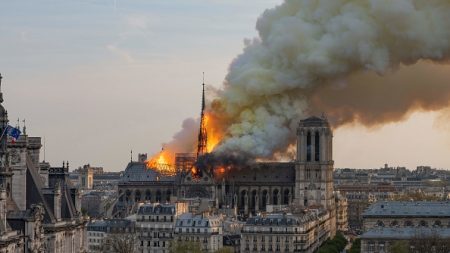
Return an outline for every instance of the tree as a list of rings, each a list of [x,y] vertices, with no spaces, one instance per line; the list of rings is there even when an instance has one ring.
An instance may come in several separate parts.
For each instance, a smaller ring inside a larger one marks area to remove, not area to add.
[[[335,237],[331,240],[327,240],[318,250],[317,253],[338,253],[342,251],[345,247],[347,245],[347,241],[345,237],[341,234],[343,233],[338,232]]]
[[[171,243],[170,252],[171,253],[202,253],[200,243],[196,242],[191,242],[187,241],[183,242],[179,241],[174,241]]]
[[[392,243],[390,247],[390,252],[393,253],[408,253],[409,251],[409,246],[408,242],[404,241],[397,241],[393,243]]]
[[[220,249],[215,252],[216,253],[232,253],[234,252],[233,248],[229,247],[224,247]]]
[[[128,233],[126,234],[119,234],[113,235],[108,238],[107,239],[107,243],[108,241],[110,251],[116,253],[134,253],[135,251],[136,241],[137,243],[136,235],[133,233]]]
[[[353,243],[351,249],[350,247],[349,253],[360,253],[361,251],[361,242],[360,238],[357,238]]]

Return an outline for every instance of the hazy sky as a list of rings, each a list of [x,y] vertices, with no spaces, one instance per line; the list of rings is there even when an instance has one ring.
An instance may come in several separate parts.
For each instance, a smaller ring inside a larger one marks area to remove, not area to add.
[[[0,11],[0,71],[3,77],[4,104],[14,125],[17,118],[26,119],[28,135],[46,137],[46,159],[56,166],[61,164],[63,160],[69,160],[72,168],[88,163],[95,166],[104,166],[106,170],[121,171],[130,159],[130,152],[152,154],[159,151],[163,142],[170,140],[171,136],[180,129],[181,122],[188,117],[194,117],[199,114],[202,71],[206,71],[206,84],[220,87],[232,59],[242,51],[244,39],[256,36],[255,21],[264,9],[275,6],[281,0],[151,0],[117,1],[109,0],[52,0],[28,1],[3,1]],[[450,130],[447,120],[435,120],[449,115],[442,112],[413,114],[407,121],[374,129],[367,129],[359,126],[345,127],[335,131],[334,148],[335,167],[378,167],[385,163],[413,168],[418,165],[427,165],[450,168]]]

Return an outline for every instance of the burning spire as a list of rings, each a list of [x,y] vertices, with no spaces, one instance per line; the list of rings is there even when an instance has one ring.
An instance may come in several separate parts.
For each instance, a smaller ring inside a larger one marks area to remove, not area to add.
[[[197,157],[204,155],[207,151],[207,137],[206,122],[204,110],[205,110],[205,91],[204,86],[205,88],[204,77],[204,73],[203,73],[202,94],[202,103],[200,121],[200,127],[198,136]]]

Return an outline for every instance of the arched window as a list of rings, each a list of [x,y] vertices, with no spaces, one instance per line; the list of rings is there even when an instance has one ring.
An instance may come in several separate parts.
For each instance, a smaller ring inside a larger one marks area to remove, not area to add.
[[[284,205],[288,205],[289,203],[289,189],[285,189],[284,191],[283,198],[283,203]]]
[[[141,199],[141,194],[139,190],[136,190],[135,193],[135,202],[139,202]]]
[[[161,202],[161,192],[159,189],[156,193],[156,202]]]
[[[380,220],[377,221],[377,226],[380,227],[384,227],[384,223]]]
[[[433,226],[436,227],[441,227],[442,226],[442,222],[439,220],[437,220],[435,221]]]
[[[395,227],[399,225],[397,220],[393,220],[395,221],[392,221],[390,225],[391,227]]]
[[[428,224],[425,220],[421,220],[419,223],[419,226],[426,227],[428,226]]]
[[[278,193],[279,195],[279,190],[277,189],[276,188],[273,192],[273,205],[277,205],[279,204]]]
[[[166,201],[169,202],[170,202],[171,195],[171,191],[169,190],[167,190],[166,193]]]
[[[320,135],[318,131],[315,134],[315,150],[314,154],[315,152],[314,158],[315,156],[315,161],[320,161]]]
[[[146,190],[145,195],[145,200],[150,201],[151,201],[151,191],[150,190]]]
[[[245,197],[247,193],[246,190],[245,190],[241,191],[240,201],[241,205],[241,206],[245,206]]]
[[[262,195],[262,201],[261,199],[262,204],[262,208],[265,209],[267,204],[267,198],[268,192],[267,190],[263,190]]]
[[[251,208],[255,208],[257,204],[256,202],[256,198],[257,192],[256,190],[253,190],[251,196],[251,202],[250,204]]]
[[[126,199],[125,197],[126,202],[130,201],[131,190],[130,192],[130,190],[126,190]]]
[[[311,144],[312,146],[311,139],[311,134],[309,131],[307,134],[306,149],[307,152],[306,159],[307,161],[311,161],[311,153],[312,149]]]
[[[407,227],[412,227],[413,226],[413,222],[411,220],[407,220],[404,222],[404,226]]]

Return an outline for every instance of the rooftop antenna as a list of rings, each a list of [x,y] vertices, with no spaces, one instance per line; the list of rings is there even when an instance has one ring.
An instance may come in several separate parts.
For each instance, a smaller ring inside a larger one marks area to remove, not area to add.
[[[25,119],[21,122],[23,122],[23,135],[26,135],[26,120]]]
[[[3,94],[1,92],[1,86],[2,78],[3,78],[0,72],[0,103],[4,102],[3,101]]]
[[[130,160],[132,163],[133,159],[132,161],[133,157],[133,152],[131,148],[130,156]]]
[[[20,118],[18,118],[17,121],[17,128],[20,129]]]
[[[44,150],[43,148],[44,153],[43,151],[44,157],[44,161],[43,159],[44,163],[46,159],[46,144],[45,135],[43,138],[43,143],[44,141],[43,145],[44,144],[43,146]]]

